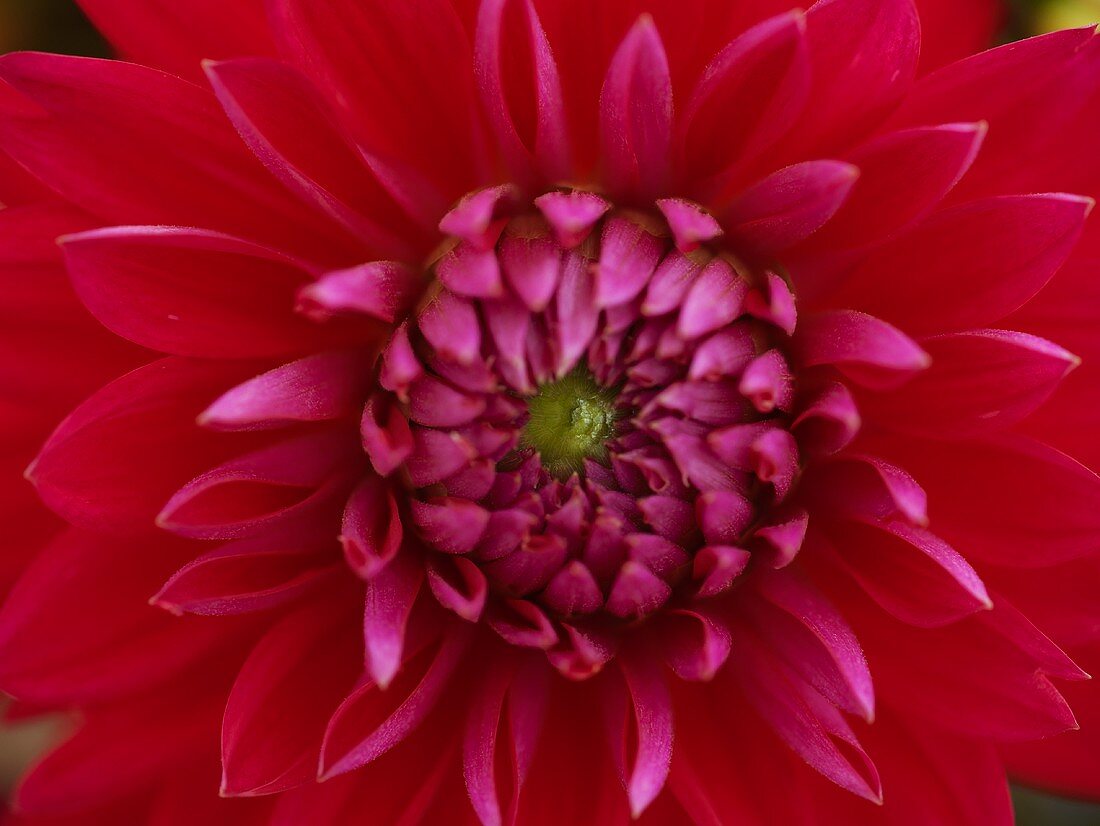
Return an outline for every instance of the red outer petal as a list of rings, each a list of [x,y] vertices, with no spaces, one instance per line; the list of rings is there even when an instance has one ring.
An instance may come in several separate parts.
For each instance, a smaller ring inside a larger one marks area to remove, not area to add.
[[[66,236],[61,242],[77,294],[102,323],[117,334],[155,350],[176,355],[222,358],[254,358],[306,351],[339,342],[339,335],[294,313],[296,290],[311,278],[299,264],[270,249],[205,230],[152,227],[120,227]]]
[[[127,0],[77,0],[80,6],[100,31],[104,33],[126,58],[147,65],[156,66],[191,79],[201,78],[201,61],[208,58],[235,57],[245,54],[265,55],[274,53],[274,46],[268,32],[263,0],[239,0],[230,5],[214,0],[194,0],[183,5],[167,0],[150,0],[136,7]]]
[[[252,442],[237,436],[227,439],[194,427],[195,418],[210,400],[260,369],[253,365],[237,363],[209,363],[170,358],[144,366],[107,385],[79,407],[55,430],[26,474],[46,503],[69,521],[101,530],[132,532],[148,529],[164,503],[184,481]],[[150,450],[156,452],[158,462],[149,463]]]
[[[1045,402],[1080,360],[1071,353],[1044,339],[1003,330],[980,330],[925,339],[922,343],[932,360],[931,367],[894,392],[867,398],[861,406],[865,415],[877,424],[934,438],[963,438],[1009,427],[1023,419]]]
[[[673,110],[672,88],[668,62],[659,31],[650,17],[643,16],[626,37],[612,59],[601,95],[601,145],[609,183],[614,191],[649,198],[663,193],[668,178]]]
[[[287,249],[326,264],[339,265],[362,259],[363,247],[285,191],[244,147],[211,92],[153,69],[124,62],[16,52],[0,58],[0,75],[13,99],[0,121],[0,146],[45,183],[78,206],[111,223],[205,227]]]
[[[913,232],[871,255],[851,274],[829,302],[853,307],[902,325],[911,332],[929,334],[979,327],[999,320],[1030,300],[1050,279],[1069,256],[1081,234],[1083,224],[1094,203],[1091,199],[1065,194],[1042,194],[999,197],[975,201],[937,213]]]
[[[227,701],[222,730],[223,796],[267,794],[291,788],[314,778],[321,741],[328,718],[357,678],[361,657],[354,630],[354,602],[349,592],[316,600],[282,619],[261,639],[243,665]]]

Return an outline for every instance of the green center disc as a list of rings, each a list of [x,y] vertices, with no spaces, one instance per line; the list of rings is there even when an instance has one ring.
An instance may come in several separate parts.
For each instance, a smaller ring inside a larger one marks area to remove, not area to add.
[[[523,431],[523,444],[538,451],[544,467],[561,480],[583,471],[583,459],[590,458],[604,463],[607,456],[607,441],[615,435],[615,423],[619,415],[615,405],[617,390],[600,386],[586,369],[579,367],[557,381],[542,385],[535,396],[528,400],[529,420]]]

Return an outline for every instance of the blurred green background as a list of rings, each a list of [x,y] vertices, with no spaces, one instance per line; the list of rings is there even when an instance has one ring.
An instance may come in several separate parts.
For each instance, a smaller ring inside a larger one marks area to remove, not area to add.
[[[108,56],[109,49],[83,17],[72,0],[0,0],[0,53],[20,49],[40,50],[98,56]],[[1100,22],[1100,0],[1008,0],[1011,7],[1010,21],[1001,39],[1008,40],[1045,31]],[[1028,790],[1019,789],[1014,793],[1020,826],[1100,826],[1100,807],[1061,800]],[[0,787],[6,788],[53,729],[52,724],[39,722],[17,726],[0,734]],[[144,0],[132,0],[139,4]]]

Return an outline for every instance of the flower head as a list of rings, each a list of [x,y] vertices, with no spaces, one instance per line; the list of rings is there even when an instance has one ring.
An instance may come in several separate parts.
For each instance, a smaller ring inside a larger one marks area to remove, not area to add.
[[[11,372],[33,390],[32,412],[61,418],[26,474],[59,520],[28,521],[27,544],[41,545],[0,614],[0,684],[32,708],[80,708],[86,722],[25,778],[15,802],[28,813],[132,823],[204,816],[245,823],[456,822],[505,823],[1010,822],[1004,766],[1042,785],[1089,793],[1096,779],[1078,766],[1090,731],[1023,746],[1078,726],[1062,688],[1087,719],[1097,702],[1078,682],[1093,651],[1100,478],[1059,449],[1095,463],[1094,234],[1084,229],[1096,184],[1097,43],[1091,30],[1064,32],[993,50],[920,76],[919,12],[910,0],[821,0],[804,12],[773,1],[648,3],[305,0],[193,5],[182,35],[162,2],[140,13],[92,0],[84,4],[130,55],[188,76],[121,62],[16,53],[0,60],[0,149],[13,160],[1,175],[0,252],[11,256],[15,305],[34,314],[12,339]]]

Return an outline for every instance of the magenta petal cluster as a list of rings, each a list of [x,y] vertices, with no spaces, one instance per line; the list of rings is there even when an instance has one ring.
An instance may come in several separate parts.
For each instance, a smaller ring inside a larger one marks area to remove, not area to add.
[[[1091,29],[1060,32],[982,52],[998,17],[982,2],[948,12],[939,0],[819,0],[803,12],[782,0],[221,0],[80,0],[125,58],[109,61],[24,53],[0,57],[0,354],[6,554],[0,573],[0,686],[14,697],[11,719],[72,710],[74,726],[25,776],[10,802],[18,826],[454,824],[767,824],[1010,825],[1007,777],[1068,795],[1100,795],[1100,698],[1087,679],[1100,665],[1100,342],[1100,233],[1086,221],[1100,187],[1100,43]]]

